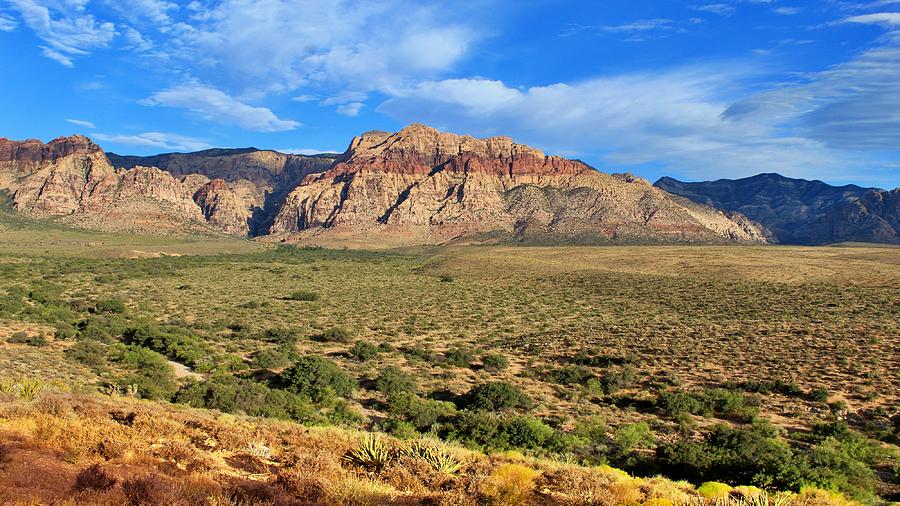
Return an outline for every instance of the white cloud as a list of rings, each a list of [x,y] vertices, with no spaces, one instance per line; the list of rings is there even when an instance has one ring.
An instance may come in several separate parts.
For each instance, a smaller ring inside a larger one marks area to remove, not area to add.
[[[89,121],[73,119],[66,118],[65,121],[71,124],[82,127],[92,129],[96,128],[95,124]]]
[[[119,0],[106,0],[106,3],[127,19],[135,22],[144,19],[148,20],[162,27],[172,22],[169,12],[178,10],[178,5],[171,2],[159,0],[130,0],[126,2]]]
[[[792,136],[780,136],[771,126],[762,122],[722,118],[730,102],[719,95],[740,77],[741,70],[699,67],[646,74],[631,74],[567,84],[561,83],[519,90],[501,82],[479,79],[453,80],[425,83],[402,92],[382,104],[378,110],[404,121],[426,121],[458,132],[485,135],[505,134],[560,152],[574,150],[585,156],[600,157],[608,164],[632,166],[648,163],[661,163],[684,174],[748,175],[764,170],[822,177],[822,168],[837,167],[834,155],[817,140]]]
[[[356,117],[364,106],[364,103],[354,102],[340,105],[336,108],[336,113],[346,116],[352,117]]]
[[[884,12],[882,13],[875,13],[855,16],[844,19],[844,22],[850,23],[871,24],[881,25],[891,27],[900,26],[900,12]]]
[[[731,106],[725,113],[726,118],[749,119],[774,125],[782,125],[794,132],[837,149],[897,151],[900,146],[900,45],[900,31],[888,34],[886,44],[864,52],[853,59],[820,72],[806,75],[800,82],[742,100]]]
[[[796,7],[778,7],[774,9],[773,8],[773,12],[780,15],[795,15],[800,13],[803,9]]]
[[[246,130],[265,132],[272,132],[292,130],[302,126],[298,121],[280,119],[268,108],[248,105],[217,89],[196,83],[191,83],[158,92],[139,102],[144,105],[183,108],[198,114],[208,120],[238,126]]]
[[[729,16],[733,15],[736,11],[736,6],[724,3],[715,3],[713,4],[697,5],[690,7],[694,10],[716,14],[718,15]]]
[[[115,25],[110,22],[98,22],[93,15],[83,13],[86,1],[57,2],[44,0],[7,0],[11,7],[19,13],[25,23],[47,46],[41,46],[44,55],[66,66],[72,67],[74,57],[88,55],[90,50],[108,47],[116,34]]]
[[[377,0],[366,2],[298,1],[280,0],[225,0],[208,10],[190,29],[176,35],[167,47],[180,60],[193,65],[196,72],[214,72],[238,86],[263,86],[270,90],[294,90],[304,86],[363,92],[382,89],[419,77],[448,70],[460,61],[478,35],[469,25],[473,19],[464,15],[469,7],[438,3],[424,4],[410,0]]]
[[[131,135],[123,134],[118,135],[96,134],[93,136],[98,140],[128,146],[147,148],[160,149],[170,151],[196,151],[211,148],[209,144],[202,140],[170,133],[154,132],[147,132],[145,133]]]
[[[0,31],[5,32],[10,32],[15,30],[18,26],[18,22],[13,18],[4,14],[0,13]]]
[[[582,33],[608,33],[629,35],[626,41],[636,42],[645,40],[645,37],[654,36],[659,37],[674,33],[686,33],[691,26],[702,24],[705,20],[695,17],[691,18],[678,20],[669,18],[657,18],[641,19],[623,24],[595,26],[591,25],[573,24],[569,25],[560,33],[560,37],[567,37]]]

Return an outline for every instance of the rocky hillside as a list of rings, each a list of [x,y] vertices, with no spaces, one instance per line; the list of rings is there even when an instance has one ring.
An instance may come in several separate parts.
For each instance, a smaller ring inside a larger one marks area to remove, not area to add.
[[[368,132],[356,138],[341,157],[292,155],[254,149],[215,149],[192,153],[136,157],[107,154],[85,136],[63,137],[50,142],[0,140],[0,189],[10,194],[15,209],[29,215],[58,217],[63,221],[100,229],[139,232],[182,232],[215,231],[244,236],[273,235],[276,239],[355,240],[377,245],[432,244],[454,241],[526,240],[536,242],[765,242],[765,231],[739,214],[731,215],[669,195],[633,175],[605,175],[579,161],[550,156],[504,137],[481,139],[439,132],[423,125],[412,125],[396,133]]]
[[[214,180],[221,180],[213,191],[204,191],[200,198],[216,209],[220,207],[224,208],[214,225],[233,233],[255,236],[266,234],[286,195],[301,182],[306,175],[324,171],[332,165],[337,155],[326,154],[311,156],[295,155],[253,148],[238,149],[212,149],[190,153],[170,153],[144,157],[136,156],[122,156],[108,152],[107,157],[114,166],[129,169],[140,166],[157,167],[181,178],[194,174],[198,174]],[[233,197],[221,194],[227,181]],[[238,198],[236,203],[227,202],[232,198]],[[238,223],[249,223],[249,228],[245,227]]]
[[[732,212],[739,212],[768,228],[778,242],[789,244],[826,244],[850,241],[900,244],[900,188],[889,191],[852,185],[836,187],[822,182],[788,178],[775,174],[762,174],[752,177],[734,180],[725,179],[706,182],[687,183],[665,177],[654,183],[657,187],[696,202]]]
[[[531,241],[604,243],[621,242],[765,242],[764,231],[740,215],[729,216],[712,208],[678,199],[633,176],[604,174],[579,161],[550,156],[505,137],[481,139],[441,132],[418,123],[393,134],[373,130],[358,137],[330,170],[308,176],[287,197],[270,230],[276,236],[305,239],[351,238],[355,240],[389,241],[393,244],[423,244],[470,240],[527,240]]]
[[[107,156],[99,146],[83,136],[57,138],[46,144],[36,140],[14,141],[0,138],[0,190],[9,193],[14,209],[27,215],[56,217],[65,222],[99,229],[134,232],[219,232],[247,236],[259,228],[267,230],[266,221],[270,221],[285,194],[310,172],[327,168],[333,161],[327,158],[305,157],[255,150],[214,150],[193,154],[173,154],[147,158]],[[112,161],[124,167],[117,169]]]

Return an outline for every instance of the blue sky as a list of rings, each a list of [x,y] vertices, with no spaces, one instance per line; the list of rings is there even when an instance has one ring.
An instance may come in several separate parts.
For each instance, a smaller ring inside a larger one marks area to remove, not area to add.
[[[796,177],[891,188],[900,185],[900,0],[658,0],[413,2],[404,0],[338,1],[292,0],[0,0],[0,135],[17,139],[86,133],[110,151],[127,154],[251,146],[297,152],[343,151],[354,134],[373,129],[394,131],[411,122],[423,122],[444,130],[480,136],[504,134],[554,154],[579,158],[607,172],[628,170],[653,180],[664,174],[690,180],[748,176],[765,171]]]

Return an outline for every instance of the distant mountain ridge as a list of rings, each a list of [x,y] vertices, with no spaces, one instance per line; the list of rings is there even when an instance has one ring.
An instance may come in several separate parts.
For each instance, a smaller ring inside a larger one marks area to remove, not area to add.
[[[900,189],[888,190],[851,185],[833,186],[820,181],[787,178],[778,174],[766,173],[746,178],[733,180],[725,179],[703,182],[683,182],[667,177],[659,179],[654,185],[670,193],[730,212],[739,212],[769,229],[777,242],[788,244],[805,244],[816,245],[843,242],[868,242],[900,244]]]
[[[15,210],[29,215],[57,217],[64,222],[100,229],[140,232],[221,232],[241,236],[271,236],[274,240],[351,241],[372,245],[438,244],[453,241],[521,241],[577,243],[766,243],[765,231],[744,217],[674,197],[629,174],[604,174],[579,161],[548,155],[503,136],[481,139],[441,132],[424,125],[411,125],[395,133],[371,131],[355,138],[343,155],[301,156],[254,148],[219,149],[141,157],[108,154],[85,136],[62,137],[49,142],[0,140],[0,189],[10,194]]]

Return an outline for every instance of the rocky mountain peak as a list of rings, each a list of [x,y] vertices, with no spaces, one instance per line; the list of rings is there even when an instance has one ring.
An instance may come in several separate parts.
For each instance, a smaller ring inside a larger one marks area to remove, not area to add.
[[[101,148],[87,137],[79,134],[67,137],[59,137],[45,144],[41,141],[36,139],[30,139],[22,141],[15,141],[5,138],[0,138],[0,161],[8,162],[15,161],[38,163],[46,161],[51,162],[72,155],[87,155],[97,152],[102,152]]]
[[[436,165],[444,163],[453,157],[468,156],[492,159],[509,160],[520,157],[544,158],[544,154],[539,150],[513,142],[511,138],[501,136],[479,139],[469,136],[443,132],[423,124],[414,123],[393,134],[377,131],[368,132],[355,138],[348,149],[345,159],[351,161],[381,157],[394,158],[415,157],[432,162]]]

